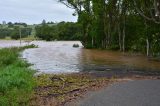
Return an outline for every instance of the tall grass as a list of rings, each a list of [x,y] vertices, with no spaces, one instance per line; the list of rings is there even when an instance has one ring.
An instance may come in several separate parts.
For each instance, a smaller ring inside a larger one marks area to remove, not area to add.
[[[8,48],[0,49],[0,106],[22,106],[27,105],[27,104],[31,97],[33,93],[33,88],[35,85],[35,81],[33,77],[34,71],[28,68],[29,64],[25,61],[20,59],[19,57],[19,53],[23,50],[27,48],[31,48],[35,46],[33,44],[32,46],[28,46],[17,48],[16,47],[12,48]]]

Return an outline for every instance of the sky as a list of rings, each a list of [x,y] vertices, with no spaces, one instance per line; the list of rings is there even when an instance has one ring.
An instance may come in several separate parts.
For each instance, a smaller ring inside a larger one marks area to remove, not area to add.
[[[56,1],[59,1],[57,0],[0,0],[0,23],[2,23],[2,21],[11,22],[24,22],[30,24],[36,24],[41,23],[44,18],[47,21],[59,22],[62,21],[76,22],[77,21],[77,17],[72,15],[74,12],[74,10],[66,7],[66,6]]]

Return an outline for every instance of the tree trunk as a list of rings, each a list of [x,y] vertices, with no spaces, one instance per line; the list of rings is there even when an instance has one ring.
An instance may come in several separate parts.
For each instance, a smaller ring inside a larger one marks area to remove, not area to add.
[[[119,45],[120,51],[122,51],[121,38],[121,32],[119,22],[118,25],[118,29],[119,41]]]
[[[87,39],[88,41],[87,37],[88,39],[89,27],[91,25],[87,24],[84,28],[85,32],[84,30],[84,40],[83,38],[84,42],[84,46],[85,48],[88,44]]]
[[[146,53],[147,51],[147,56],[149,56],[149,52],[150,44],[148,38],[146,40],[146,45],[147,43],[146,48],[147,46],[147,50]]]
[[[155,15],[156,16],[160,19],[160,1],[156,0],[154,0],[154,3]]]
[[[92,35],[92,47],[94,47],[94,39]]]
[[[125,26],[124,24],[123,31],[123,52],[125,52],[125,36],[126,38],[125,30]]]
[[[105,37],[104,41],[105,45],[104,43],[106,49],[108,46],[107,41],[108,43],[108,39],[107,28],[107,24],[106,26],[107,20],[106,22],[107,19],[106,10],[105,8],[104,15],[104,37]]]
[[[110,41],[111,31],[111,24],[109,23],[111,23],[109,19],[108,28],[108,40],[107,45],[109,46],[110,45]]]

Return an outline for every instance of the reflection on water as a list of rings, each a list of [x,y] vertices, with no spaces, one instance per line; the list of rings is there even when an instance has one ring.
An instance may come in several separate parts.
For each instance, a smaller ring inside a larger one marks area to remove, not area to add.
[[[89,71],[108,71],[112,69],[113,68],[122,68],[128,70],[136,69],[151,70],[160,70],[160,62],[153,61],[149,61],[145,56],[140,56],[130,55],[126,53],[117,52],[102,50],[93,50],[83,49],[81,43],[77,41],[76,43],[76,41],[70,42],[72,41],[67,42],[63,41],[57,42],[44,42],[40,41],[38,42],[33,42],[34,44],[39,45],[39,48],[25,50],[23,53],[23,57],[27,59],[29,62],[34,64],[33,68],[37,69],[41,72],[48,73],[66,73],[70,72]],[[74,43],[79,44],[81,48],[74,48],[72,47]]]
[[[89,61],[89,65],[91,63],[97,65],[107,65],[113,67],[113,66],[116,67],[123,67],[121,66],[128,67],[138,68],[153,69],[160,69],[160,62],[153,61],[149,61],[149,60],[146,56],[140,55],[136,55],[125,53],[115,51],[99,50],[84,50],[86,49],[82,50],[82,55],[83,61],[84,61],[88,63]]]
[[[127,54],[127,53],[116,52],[103,50],[92,50],[84,49],[82,48],[82,44],[78,41],[59,41],[51,42],[37,41],[33,41],[32,43],[39,46],[39,48],[29,49],[26,50],[22,53],[22,57],[26,59],[29,62],[33,64],[32,68],[39,70],[39,72],[48,73],[66,73],[73,72],[86,71],[95,72],[93,71],[109,72],[113,70],[116,70],[125,72],[133,70],[137,70],[160,71],[160,62],[153,61],[149,61],[147,57],[140,55],[139,56]],[[19,45],[19,41],[0,41],[0,47],[20,46]],[[81,46],[78,48],[73,48],[73,44],[78,44]],[[22,44],[25,45],[25,43]]]
[[[58,41],[52,42],[44,42],[40,41],[38,42],[33,42],[34,44],[39,45],[39,48],[25,50],[23,53],[23,58],[26,58],[30,63],[34,64],[33,67],[34,69],[38,69],[40,72],[49,73],[62,73],[75,72],[79,72],[80,70],[77,65],[79,65],[79,56],[81,55],[81,51],[82,45],[80,42],[56,42]],[[75,43],[80,45],[80,48],[73,48],[73,44]]]

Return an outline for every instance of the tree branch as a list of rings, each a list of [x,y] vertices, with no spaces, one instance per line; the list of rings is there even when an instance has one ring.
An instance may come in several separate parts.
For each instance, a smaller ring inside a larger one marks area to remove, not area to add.
[[[66,3],[65,0],[59,0],[59,2],[60,2],[69,8],[74,9],[75,9],[75,7],[70,5],[68,4],[70,3]]]
[[[160,21],[158,21],[151,15],[153,17],[149,17],[144,14],[137,6],[137,4],[135,0],[133,0],[134,4],[134,6],[137,12],[144,18],[150,21],[152,21],[156,23],[156,24],[160,24]],[[152,14],[152,13],[151,12],[151,14]]]

